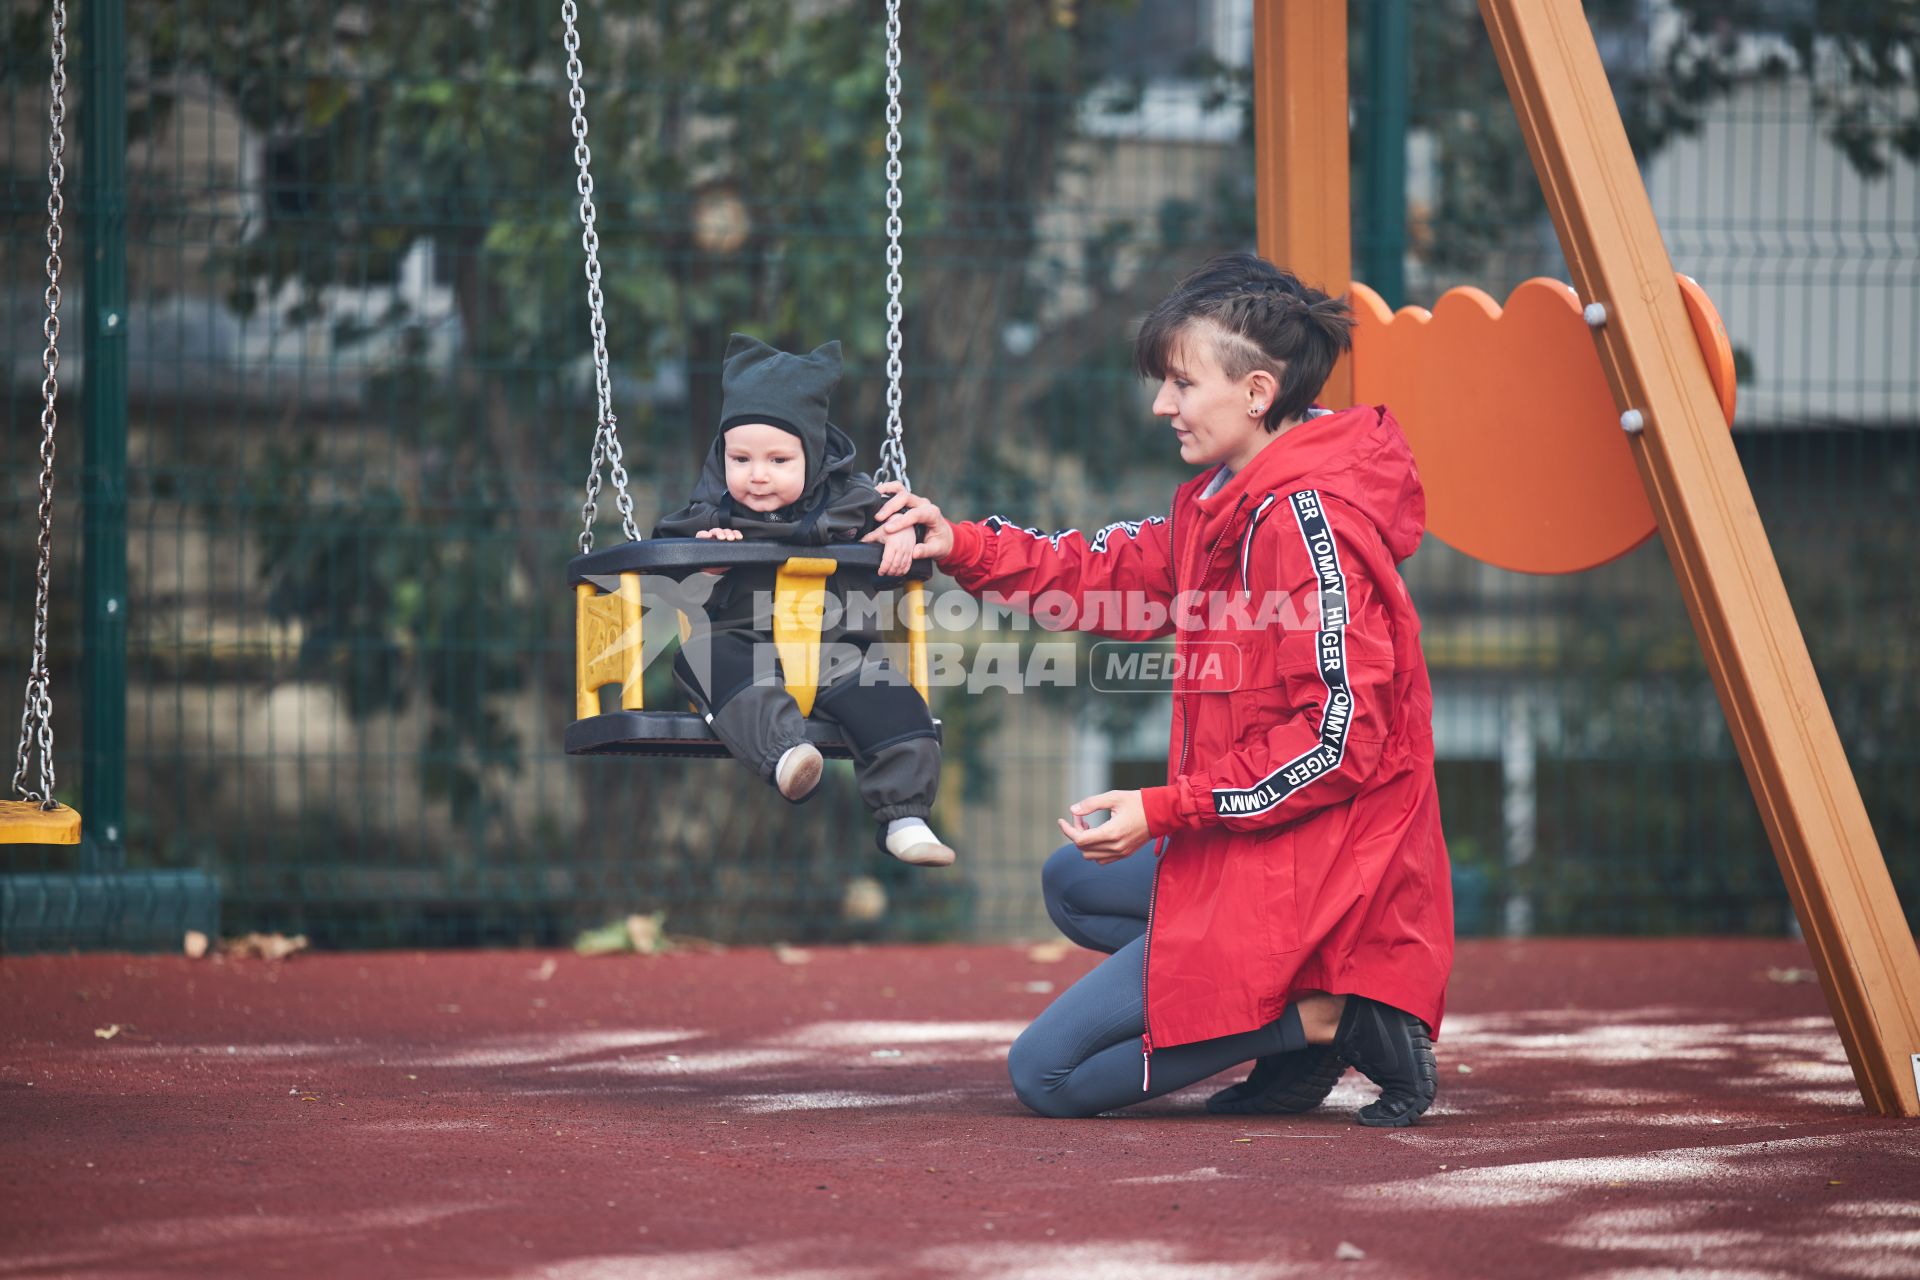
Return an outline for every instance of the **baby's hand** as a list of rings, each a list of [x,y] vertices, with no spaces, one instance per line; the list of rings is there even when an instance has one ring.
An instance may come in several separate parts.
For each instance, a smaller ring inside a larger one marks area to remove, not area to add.
[[[879,571],[882,576],[897,576],[905,573],[912,567],[914,550],[917,541],[915,530],[911,527],[903,531],[885,536],[882,540],[883,553]]]
[[[697,539],[725,541],[737,541],[742,539],[743,535],[740,530],[725,528],[713,528],[699,531],[694,535]],[[727,570],[723,567],[708,567],[703,572],[714,575],[724,574]]]

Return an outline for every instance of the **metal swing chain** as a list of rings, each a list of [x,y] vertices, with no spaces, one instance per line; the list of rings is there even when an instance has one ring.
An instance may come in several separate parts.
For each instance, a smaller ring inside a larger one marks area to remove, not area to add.
[[[888,0],[886,29],[887,151],[887,287],[888,353],[887,426],[874,477],[877,481],[898,480],[905,489],[911,490],[902,435],[902,277],[901,160],[901,89],[900,0]]]
[[[48,246],[46,304],[42,424],[41,467],[38,488],[38,550],[32,657],[28,673],[13,787],[24,800],[38,803],[43,810],[55,809],[51,694],[47,658],[48,619],[52,552],[52,515],[58,380],[61,291],[60,287],[64,166],[66,11],[64,0],[54,0],[52,7],[52,54],[49,151]],[[30,789],[27,780],[36,747],[39,755],[39,787]]]
[[[630,541],[639,541],[612,401],[596,219],[587,135],[586,103],[575,0],[561,0],[569,93],[578,177],[577,181],[586,263],[598,413],[579,542],[581,554],[592,552],[602,463],[609,463],[625,537]]]

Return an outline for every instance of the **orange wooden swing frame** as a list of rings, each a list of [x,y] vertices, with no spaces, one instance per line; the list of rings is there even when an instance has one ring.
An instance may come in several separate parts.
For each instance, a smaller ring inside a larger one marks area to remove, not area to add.
[[[1491,563],[1536,572],[1569,572],[1601,564],[1660,532],[1864,1102],[1881,1115],[1920,1116],[1920,961],[1731,440],[1732,380],[1726,337],[1703,292],[1673,272],[1590,30],[1577,0],[1480,0],[1480,6],[1572,276],[1572,285],[1530,280],[1501,308],[1476,290],[1454,291],[1428,313],[1409,307],[1394,317],[1364,285],[1355,285],[1356,341],[1326,389],[1326,403],[1389,402],[1407,427],[1427,487],[1431,529],[1449,544]],[[1346,0],[1254,0],[1259,251],[1314,283],[1338,287],[1351,280]]]

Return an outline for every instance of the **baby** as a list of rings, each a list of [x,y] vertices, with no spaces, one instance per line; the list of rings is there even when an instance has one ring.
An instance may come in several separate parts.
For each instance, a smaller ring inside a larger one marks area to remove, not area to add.
[[[689,505],[657,522],[653,536],[722,540],[759,539],[805,547],[856,542],[875,525],[871,515],[884,502],[868,475],[855,469],[854,443],[828,420],[828,402],[842,370],[840,343],[831,341],[802,357],[736,333],[729,340],[723,371],[721,422]],[[675,678],[734,758],[769,782],[791,803],[807,800],[820,781],[824,759],[806,737],[806,720],[784,686],[773,648],[770,615],[776,569],[738,565],[727,572],[708,603],[707,624],[694,630],[675,661]],[[898,669],[872,647],[879,636],[867,631],[831,627],[822,637],[822,654],[851,655],[852,662],[825,663],[815,707],[841,726],[851,747],[860,794],[879,824],[878,841],[884,851],[909,864],[934,866],[952,864],[956,854],[927,825],[939,783],[940,749],[928,706]],[[881,574],[898,576],[910,568],[915,540],[911,529],[883,541]],[[835,574],[828,590],[842,588]]]

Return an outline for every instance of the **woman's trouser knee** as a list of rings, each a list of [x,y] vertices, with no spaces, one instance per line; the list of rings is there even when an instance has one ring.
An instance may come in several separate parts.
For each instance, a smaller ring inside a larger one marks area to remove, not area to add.
[[[1087,859],[1075,845],[1066,845],[1054,851],[1042,866],[1043,901],[1050,917],[1065,936],[1082,947],[1113,953],[1144,933],[1155,868],[1150,844],[1117,862],[1102,864]]]

